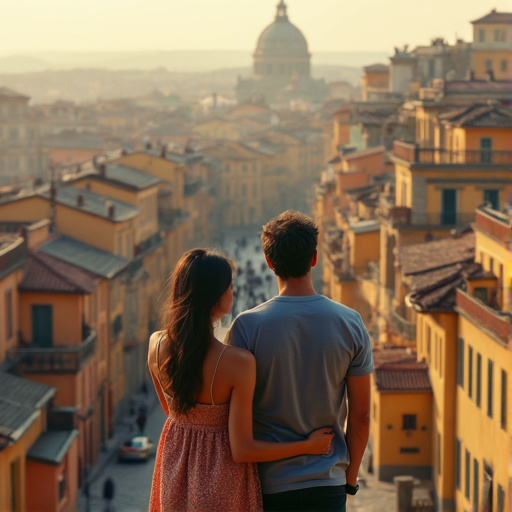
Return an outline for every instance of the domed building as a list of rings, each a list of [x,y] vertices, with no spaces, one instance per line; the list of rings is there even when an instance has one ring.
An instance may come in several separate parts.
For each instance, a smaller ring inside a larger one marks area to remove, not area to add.
[[[327,95],[327,86],[323,80],[312,80],[310,72],[310,55],[306,39],[300,30],[289,21],[285,0],[280,0],[276,10],[275,20],[263,30],[259,37],[253,56],[253,77],[249,79],[239,78],[236,88],[238,102],[245,102],[256,99],[263,100],[270,104],[284,104],[294,100],[302,100],[314,102],[322,102]]]

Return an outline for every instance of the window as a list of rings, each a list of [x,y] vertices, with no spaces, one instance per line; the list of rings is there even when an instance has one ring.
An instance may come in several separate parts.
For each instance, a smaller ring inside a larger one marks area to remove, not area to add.
[[[452,225],[456,224],[457,216],[457,189],[443,189],[441,199],[442,202],[441,207],[441,225]]]
[[[417,416],[415,415],[409,414],[405,414],[404,416],[403,414],[402,430],[416,430],[416,420]]]
[[[32,315],[32,340],[34,345],[41,348],[48,348],[53,346],[53,310],[52,305],[32,305],[31,309]]]
[[[473,500],[472,504],[473,512],[478,512],[479,498],[479,464],[477,460],[473,458]]]
[[[494,38],[495,42],[499,42],[504,41],[504,34],[502,30],[498,28],[497,27],[494,31]]]
[[[470,478],[471,474],[470,467],[471,457],[469,452],[466,448],[465,453],[465,496],[468,500],[470,496]]]
[[[485,40],[485,29],[479,29],[478,34],[478,41],[480,42],[484,42]]]
[[[481,405],[481,376],[482,358],[480,353],[477,353],[476,366],[476,404],[479,408]]]
[[[241,194],[243,198],[247,197],[247,186],[244,182],[241,186]]]
[[[480,145],[481,163],[492,163],[492,138],[488,137],[483,137],[481,138],[480,139]]]
[[[500,418],[500,424],[502,429],[506,431],[507,427],[507,375],[506,371],[502,369],[501,372],[501,395]]]
[[[491,70],[492,68],[492,61],[490,59],[486,59],[485,64],[486,70]]]
[[[470,346],[468,346],[468,394],[469,398],[472,398],[473,392],[473,348]]]
[[[484,287],[476,287],[473,292],[473,296],[485,304],[488,304],[488,289]]]
[[[247,165],[243,165],[242,169],[244,173],[247,173],[248,169],[248,166]]]
[[[499,208],[499,190],[495,189],[487,189],[485,190],[484,191],[484,202],[489,203],[494,210],[498,210]]]
[[[258,195],[258,189],[257,184],[255,181],[252,186],[252,192],[253,198],[256,198]]]
[[[13,321],[12,294],[12,290],[7,290],[5,293],[5,304],[6,326],[6,335],[7,341],[11,339],[13,335]]]
[[[427,328],[427,358],[428,362],[430,362],[431,350],[431,328],[429,325]]]
[[[458,340],[457,368],[457,383],[463,390],[464,386],[464,342],[463,338],[459,337]]]
[[[439,476],[441,474],[442,454],[441,439],[441,435],[439,432],[437,435],[437,472]]]
[[[488,374],[487,389],[488,393],[487,394],[487,413],[488,417],[493,418],[493,361],[489,359],[488,362]]]
[[[420,451],[419,447],[400,447],[400,453],[419,453]]]
[[[457,437],[456,442],[456,465],[455,469],[456,473],[456,487],[459,491],[461,488],[461,441]]]
[[[228,163],[226,163],[224,167],[225,172],[230,172],[230,164]]]
[[[505,498],[505,493],[503,488],[499,483],[497,486],[497,512],[504,512]]]
[[[500,63],[500,70],[503,71],[507,71],[508,67],[508,61],[506,59],[502,59]]]

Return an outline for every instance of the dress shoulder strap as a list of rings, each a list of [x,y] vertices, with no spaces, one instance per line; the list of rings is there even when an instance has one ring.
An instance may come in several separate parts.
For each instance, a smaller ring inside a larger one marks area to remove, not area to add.
[[[220,360],[224,352],[228,347],[228,345],[225,345],[222,350],[218,358],[212,377],[210,389],[211,405],[215,405],[213,397],[213,387],[214,381]]]

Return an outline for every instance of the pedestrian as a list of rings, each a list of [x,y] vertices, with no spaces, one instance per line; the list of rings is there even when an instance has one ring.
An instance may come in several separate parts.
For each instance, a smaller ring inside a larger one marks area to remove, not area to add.
[[[254,354],[256,361],[256,391],[253,402],[254,434],[257,439],[289,441],[326,423],[334,425],[335,437],[329,454],[321,456],[312,455],[259,463],[264,511],[311,510],[329,512],[346,512],[346,494],[354,494],[358,491],[357,475],[369,434],[370,380],[373,364],[370,339],[360,315],[355,311],[315,292],[310,269],[317,264],[318,228],[310,218],[298,212],[286,211],[262,227],[262,247],[267,264],[275,272],[279,295],[252,309],[239,314],[227,334],[228,345],[247,349]],[[348,416],[344,398],[348,397]]]
[[[183,255],[173,273],[170,297],[162,312],[163,330],[152,335],[149,342],[148,365],[162,408],[168,417],[161,433],[154,469],[149,512],[165,511],[256,512],[262,509],[261,492],[255,461],[284,459],[306,453],[326,454],[329,450],[332,437],[331,426],[303,435],[297,435],[292,443],[263,442],[252,438],[252,406],[255,377],[255,359],[248,351],[224,345],[214,337],[214,324],[231,311],[233,299],[232,287],[233,263],[220,254],[206,249],[193,249]]]
[[[139,430],[139,434],[142,436],[144,433],[144,428],[146,423],[147,417],[147,415],[145,411],[141,409],[138,414],[136,420]]]
[[[105,512],[113,512],[112,502],[114,498],[115,492],[115,484],[112,478],[109,475],[105,480],[103,486],[103,497],[105,504]]]

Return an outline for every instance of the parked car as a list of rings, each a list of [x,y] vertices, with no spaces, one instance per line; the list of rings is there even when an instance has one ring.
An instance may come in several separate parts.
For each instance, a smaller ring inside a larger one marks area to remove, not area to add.
[[[153,452],[154,444],[147,436],[136,436],[127,440],[118,450],[118,461],[132,460],[147,461],[149,457]]]

